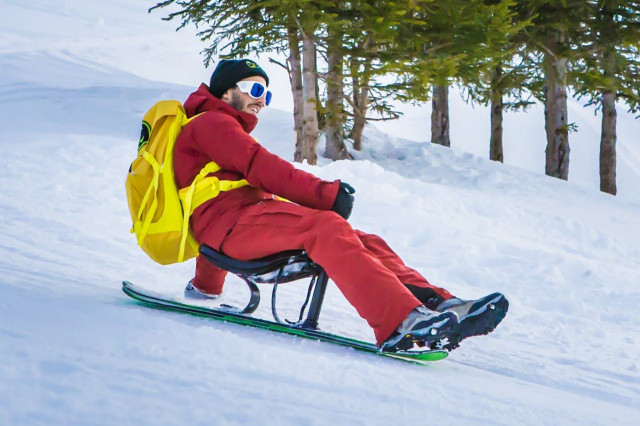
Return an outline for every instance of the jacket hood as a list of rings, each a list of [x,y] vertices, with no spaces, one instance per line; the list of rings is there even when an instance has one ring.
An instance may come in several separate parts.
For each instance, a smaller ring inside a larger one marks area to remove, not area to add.
[[[209,91],[207,86],[203,83],[196,91],[192,93],[184,103],[184,107],[188,117],[191,117],[197,114],[209,111],[218,111],[230,115],[236,119],[247,133],[251,133],[255,128],[258,122],[258,118],[251,114],[236,110],[228,104],[212,95]]]

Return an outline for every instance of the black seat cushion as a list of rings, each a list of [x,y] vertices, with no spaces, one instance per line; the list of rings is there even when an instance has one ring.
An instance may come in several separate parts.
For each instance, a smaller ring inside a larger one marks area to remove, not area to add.
[[[200,253],[213,264],[221,269],[231,272],[235,274],[247,276],[252,275],[259,275],[275,271],[289,264],[305,262],[306,263],[312,263],[304,250],[293,250],[277,253],[263,258],[245,261],[232,258],[221,253],[206,245],[200,245]]]

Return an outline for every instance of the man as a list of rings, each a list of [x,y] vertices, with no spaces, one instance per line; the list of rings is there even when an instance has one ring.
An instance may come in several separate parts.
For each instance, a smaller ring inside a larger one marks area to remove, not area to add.
[[[222,169],[213,174],[221,180],[247,180],[250,185],[223,192],[194,211],[190,221],[194,235],[200,244],[206,244],[232,258],[249,260],[292,249],[304,249],[313,260],[322,266],[348,300],[373,329],[377,343],[384,350],[395,351],[417,344],[431,346],[444,339],[445,349],[452,349],[464,338],[492,331],[507,313],[508,301],[498,292],[473,302],[455,298],[446,290],[432,285],[416,271],[407,267],[380,237],[352,229],[347,221],[353,206],[353,187],[341,181],[328,182],[295,168],[288,162],[270,153],[249,135],[256,125],[258,113],[270,103],[271,94],[267,89],[269,81],[267,74],[251,60],[221,60],[213,73],[208,87],[203,83],[183,104],[188,116],[204,113],[189,123],[177,138],[174,156],[176,181],[180,188],[188,186],[206,163],[214,160]],[[189,282],[185,293],[192,297],[214,297],[221,294],[226,273],[198,256],[194,279]]]

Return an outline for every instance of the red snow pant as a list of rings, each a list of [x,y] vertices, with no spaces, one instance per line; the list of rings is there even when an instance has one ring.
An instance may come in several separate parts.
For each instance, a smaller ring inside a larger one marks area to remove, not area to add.
[[[304,249],[312,260],[323,267],[345,297],[373,329],[378,345],[385,341],[412,310],[422,303],[403,284],[407,284],[420,288],[428,288],[444,299],[452,297],[447,290],[433,286],[416,271],[406,266],[380,237],[353,229],[347,221],[334,212],[311,209],[290,203],[273,200],[267,200],[247,208],[242,214],[237,223],[221,243],[221,251],[228,256],[241,260],[250,260],[293,249]],[[194,286],[205,293],[221,294],[226,273],[199,255],[197,259]],[[200,235],[201,242],[207,244],[206,235]]]

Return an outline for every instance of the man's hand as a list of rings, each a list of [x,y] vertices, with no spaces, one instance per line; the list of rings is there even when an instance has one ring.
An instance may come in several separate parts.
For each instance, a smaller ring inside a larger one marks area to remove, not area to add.
[[[344,182],[340,182],[340,188],[338,192],[335,200],[331,209],[345,219],[349,218],[353,208],[354,198],[355,189],[349,184]]]

